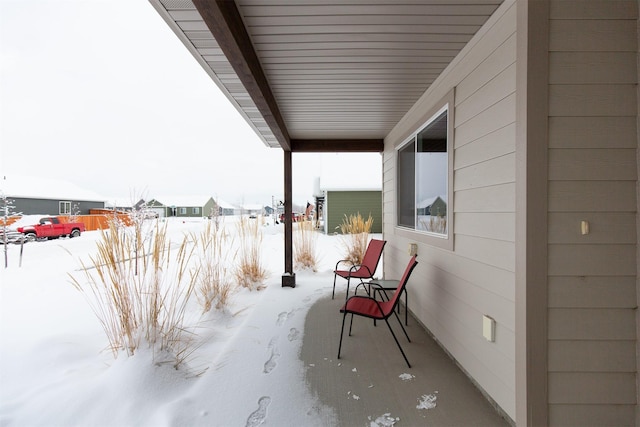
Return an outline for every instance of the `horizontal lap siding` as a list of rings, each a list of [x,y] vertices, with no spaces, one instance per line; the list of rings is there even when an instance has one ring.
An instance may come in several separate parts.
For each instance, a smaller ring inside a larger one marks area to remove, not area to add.
[[[480,36],[472,41],[473,48],[463,53],[429,90],[387,138],[384,156],[384,235],[388,242],[385,252],[385,276],[397,278],[405,264],[408,243],[418,242],[418,265],[410,281],[410,309],[480,386],[510,417],[515,418],[515,184],[515,38],[516,6],[512,4],[502,7]],[[454,252],[440,249],[396,229],[396,194],[395,147],[426,121],[425,112],[455,87],[454,188]],[[488,343],[482,335],[482,314],[486,314],[496,319],[496,342]]]
[[[327,222],[327,229],[329,233],[340,232],[339,228],[343,224],[345,219],[360,214],[362,218],[365,222],[370,216],[373,221],[371,228],[371,233],[382,233],[381,200],[381,191],[328,191],[326,204],[328,209]]]
[[[636,379],[637,234],[636,230],[637,140],[637,1],[581,1],[553,0],[551,4],[549,74],[549,179],[548,252],[549,420],[551,425],[635,425]],[[580,224],[583,219],[590,222],[590,233],[582,236]]]

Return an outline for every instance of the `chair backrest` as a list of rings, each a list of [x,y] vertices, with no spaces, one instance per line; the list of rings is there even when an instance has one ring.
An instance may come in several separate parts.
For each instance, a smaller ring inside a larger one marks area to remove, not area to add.
[[[366,250],[362,261],[361,268],[366,267],[369,271],[372,276],[375,272],[383,251],[386,241],[376,239],[372,239],[369,243]]]
[[[404,289],[413,270],[417,264],[416,255],[414,255],[410,260],[398,285],[390,301],[390,306],[391,310],[395,309],[396,305],[401,294]]]

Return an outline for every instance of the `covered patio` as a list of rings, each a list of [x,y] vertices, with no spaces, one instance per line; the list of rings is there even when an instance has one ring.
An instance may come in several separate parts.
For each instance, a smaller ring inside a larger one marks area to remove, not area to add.
[[[285,247],[283,286],[295,286],[292,251],[292,153],[349,152],[384,152],[384,139],[499,7],[503,0],[450,0],[445,3],[428,1],[398,5],[395,1],[386,0],[371,2],[312,2],[298,0],[281,3],[246,0],[148,0],[264,143],[267,147],[282,148],[284,155],[284,185]]]
[[[463,0],[410,2],[400,5],[394,1],[311,2],[302,0],[284,2],[181,0],[149,0],[158,12],[266,145],[283,150],[285,224],[283,286],[296,286],[292,252],[292,170],[294,153],[347,152],[384,152],[384,139],[499,7],[504,0]],[[344,341],[343,361],[338,369],[336,359],[341,317],[338,312],[342,298],[323,300],[313,307],[306,322],[302,357],[309,370],[309,385],[325,404],[335,408],[341,425],[363,425],[366,413],[399,417],[402,425],[507,425],[488,400],[414,318],[409,321],[409,332],[414,341],[405,348],[415,367],[408,370],[384,324],[373,330],[371,322],[357,321],[356,335]],[[436,399],[435,408],[419,410],[419,399]],[[400,374],[410,375],[411,379],[401,380]]]
[[[397,278],[408,248],[416,248],[421,261],[412,277],[415,293],[408,307],[476,384],[516,425],[639,425],[638,360],[638,174],[638,0],[347,0],[343,1],[181,0],[148,0],[266,145],[283,151],[285,218],[291,218],[293,153],[326,152],[381,152],[383,224],[385,275]],[[371,344],[387,338],[380,332],[367,348],[354,337],[346,343],[344,366],[365,352],[372,362],[365,375],[403,361],[392,346]],[[327,372],[317,377],[314,389],[328,401],[358,386],[349,376]],[[436,424],[466,424],[446,417],[462,409],[446,406],[442,387],[428,383],[436,372],[415,376],[422,393],[440,393]],[[329,319],[310,315],[308,336],[329,359],[337,338],[323,335],[339,328],[324,328]],[[428,172],[439,169],[412,159],[442,153],[441,188],[418,194]],[[291,221],[285,222],[283,286],[295,286]],[[432,196],[442,196],[441,232],[422,223]],[[418,397],[387,388],[386,394],[414,406]],[[349,405],[339,400],[341,422],[350,424]],[[486,320],[495,328],[495,339],[486,339],[483,330]],[[408,356],[422,361],[426,348]],[[357,393],[376,401],[369,389]]]
[[[306,319],[300,356],[306,368],[306,382],[312,393],[317,395],[320,401],[335,411],[340,426],[364,425],[378,420],[377,425],[392,425],[390,420],[400,426],[506,426],[510,425],[438,344],[411,315],[406,330],[412,340],[409,344],[403,336],[396,319],[391,318],[390,322],[412,366],[408,368],[384,323],[374,327],[371,320],[355,317],[352,336],[344,336],[341,359],[337,359],[338,346],[342,316],[338,311],[344,300],[344,292],[339,292],[333,300],[329,297],[318,300],[309,310]],[[401,317],[404,322],[404,306]]]

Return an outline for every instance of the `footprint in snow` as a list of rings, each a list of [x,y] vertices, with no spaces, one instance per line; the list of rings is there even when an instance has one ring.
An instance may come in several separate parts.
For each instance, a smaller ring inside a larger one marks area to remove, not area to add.
[[[270,404],[271,398],[267,396],[262,396],[258,401],[258,409],[249,415],[245,427],[257,427],[265,421],[267,414],[267,408]]]
[[[291,328],[289,333],[288,335],[288,339],[289,341],[293,341],[297,339],[299,337],[300,333],[296,328]]]
[[[273,337],[269,344],[268,348],[271,352],[269,359],[265,362],[264,366],[263,373],[268,374],[277,366],[277,359],[281,356],[276,345],[276,341],[277,337]]]
[[[285,323],[288,318],[290,314],[291,313],[286,312],[283,312],[279,313],[276,323],[277,326],[281,326]]]

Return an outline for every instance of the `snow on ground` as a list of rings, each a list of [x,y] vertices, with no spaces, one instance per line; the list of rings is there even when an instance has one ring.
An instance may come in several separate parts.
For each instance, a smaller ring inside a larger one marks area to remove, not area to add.
[[[318,234],[317,244],[320,261],[318,272],[297,271],[297,288],[281,288],[280,283],[284,267],[283,226],[266,224],[263,228],[262,262],[270,272],[266,289],[259,291],[242,290],[235,295],[228,308],[201,316],[196,305],[190,316],[198,322],[199,347],[190,359],[186,369],[175,370],[170,364],[153,364],[150,351],[140,351],[134,356],[114,359],[101,326],[82,294],[71,285],[69,274],[78,274],[81,260],[90,266],[89,256],[95,254],[100,231],[86,232],[80,238],[28,243],[24,247],[22,266],[18,267],[20,245],[8,245],[9,268],[2,268],[0,294],[0,426],[178,426],[219,425],[223,426],[292,425],[318,426],[334,424],[334,412],[319,403],[305,386],[303,364],[298,358],[307,310],[317,299],[330,293],[332,286],[332,269],[341,255],[340,237]],[[168,220],[168,234],[172,241],[180,241],[185,232],[200,232],[206,220],[182,220],[173,218]],[[227,231],[235,228],[226,222]]]

